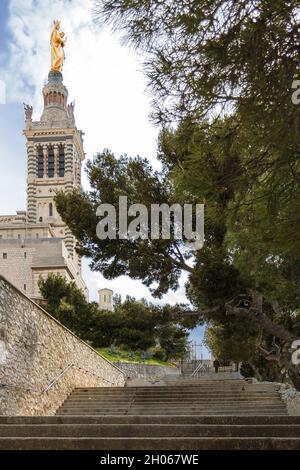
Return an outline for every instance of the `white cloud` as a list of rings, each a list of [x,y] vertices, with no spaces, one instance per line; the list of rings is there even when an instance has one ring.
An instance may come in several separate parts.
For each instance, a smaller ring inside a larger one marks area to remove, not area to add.
[[[68,37],[66,49],[67,58],[64,69],[64,83],[68,87],[70,99],[76,99],[76,111],[77,125],[86,132],[85,146],[87,154],[91,156],[97,151],[105,147],[113,149],[116,154],[126,153],[133,155],[141,153],[157,165],[155,158],[157,130],[150,124],[148,116],[150,111],[149,99],[145,92],[145,83],[141,70],[141,65],[136,56],[128,49],[120,46],[118,39],[106,30],[96,30],[91,19],[91,2],[87,0],[39,0],[33,1],[11,0],[11,17],[8,25],[13,38],[11,46],[11,60],[5,76],[8,84],[8,99],[15,101],[34,101],[34,118],[39,118],[42,110],[41,89],[47,77],[50,63],[50,51],[49,42],[53,19],[57,18],[61,19],[63,29]]]
[[[61,20],[61,25],[67,36],[66,54],[67,58],[64,69],[64,83],[68,87],[70,100],[76,99],[76,116],[77,126],[85,132],[85,150],[89,159],[104,148],[109,148],[117,154],[140,155],[149,159],[154,167],[159,167],[156,157],[156,148],[157,130],[149,123],[150,99],[145,92],[145,83],[139,59],[133,52],[119,44],[118,39],[106,30],[96,30],[91,19],[91,0],[10,0],[10,8],[9,31],[11,36],[10,55],[10,62],[3,74],[7,85],[7,98],[9,102],[30,103],[34,105],[34,119],[39,119],[42,109],[42,95],[41,90],[47,78],[50,64],[50,36],[53,20],[57,18]],[[90,289],[91,298],[96,300],[98,287],[111,286],[115,291],[124,295],[128,293],[138,298],[145,297],[150,299],[149,290],[139,282],[124,277],[108,282],[99,274],[90,272],[85,261],[84,266],[84,276]],[[163,299],[172,303],[186,300],[183,287],[178,292],[169,294]]]
[[[174,304],[181,302],[187,303],[187,299],[185,297],[185,291],[184,284],[187,279],[187,275],[183,273],[181,280],[181,287],[175,292],[171,291],[162,297],[162,299],[153,298],[148,288],[138,281],[129,278],[125,276],[122,276],[113,280],[106,280],[99,272],[91,272],[88,266],[90,260],[84,259],[83,264],[83,275],[88,279],[90,291],[90,301],[98,301],[98,289],[106,287],[111,289],[116,293],[121,295],[124,300],[127,294],[138,299],[143,298],[161,304],[167,303]]]

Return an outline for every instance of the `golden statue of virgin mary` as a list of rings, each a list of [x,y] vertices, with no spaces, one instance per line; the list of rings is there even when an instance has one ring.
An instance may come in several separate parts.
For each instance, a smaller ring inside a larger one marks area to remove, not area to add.
[[[65,33],[59,31],[60,29],[60,21],[56,20],[54,22],[54,28],[51,34],[50,42],[51,44],[51,71],[57,73],[62,71],[63,64],[65,59],[65,55],[64,51],[65,41],[64,39]]]

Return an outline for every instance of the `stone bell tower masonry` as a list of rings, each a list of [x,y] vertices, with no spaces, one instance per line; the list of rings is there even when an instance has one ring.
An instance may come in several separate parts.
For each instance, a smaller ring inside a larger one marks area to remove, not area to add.
[[[54,198],[57,191],[62,190],[67,192],[81,187],[81,166],[85,156],[83,148],[83,133],[76,127],[74,115],[74,103],[68,104],[68,91],[64,84],[61,72],[50,71],[47,84],[43,88],[44,109],[39,121],[32,121],[33,108],[25,104],[25,127],[24,134],[26,139],[27,155],[27,211],[17,211],[16,215],[0,216],[0,272],[14,285],[32,299],[40,299],[39,282],[40,277],[45,279],[52,273],[65,277],[69,281],[73,281],[84,293],[88,299],[88,291],[81,275],[81,259],[76,250],[76,241],[69,228],[65,225],[56,209]]]
[[[55,238],[63,238],[69,254],[75,264],[80,267],[80,259],[75,250],[75,240],[70,231],[62,221],[55,207],[54,197],[57,190],[71,191],[75,188],[79,188],[81,184],[81,164],[85,157],[83,147],[82,132],[76,128],[74,116],[74,103],[68,104],[68,91],[63,82],[62,73],[49,72],[48,81],[43,90],[44,108],[40,121],[32,121],[31,113],[27,113],[24,133],[27,141],[28,170],[27,181],[27,215],[29,224],[41,224],[50,223]]]

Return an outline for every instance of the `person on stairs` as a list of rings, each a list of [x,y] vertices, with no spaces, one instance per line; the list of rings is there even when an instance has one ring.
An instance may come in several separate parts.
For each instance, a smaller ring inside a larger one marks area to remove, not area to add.
[[[215,359],[213,362],[214,370],[215,368],[215,373],[218,373],[218,370],[220,366],[220,363],[218,359]]]

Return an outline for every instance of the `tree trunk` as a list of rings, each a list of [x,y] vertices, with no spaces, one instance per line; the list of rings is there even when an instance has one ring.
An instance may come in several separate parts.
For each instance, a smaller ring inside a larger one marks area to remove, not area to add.
[[[267,359],[277,361],[280,367],[285,369],[292,383],[296,390],[300,391],[300,371],[298,367],[292,364],[291,359],[290,347],[293,341],[296,337],[281,325],[274,322],[263,312],[263,297],[258,291],[251,291],[252,301],[250,308],[235,307],[229,304],[226,305],[226,311],[228,315],[234,315],[238,317],[250,319],[260,325],[265,332],[282,341],[286,345],[281,350],[282,354],[272,356],[270,355],[264,355]],[[254,369],[256,374],[258,372]]]
[[[262,381],[262,377],[257,368],[250,362],[249,361],[249,365],[250,365],[254,372],[255,378],[260,381]]]

